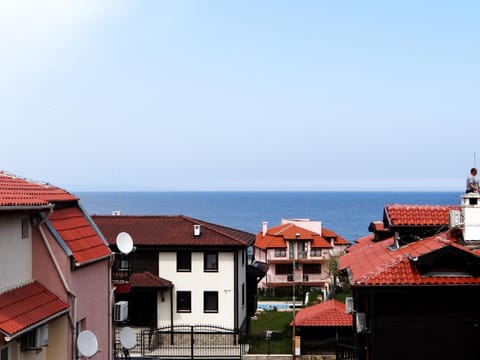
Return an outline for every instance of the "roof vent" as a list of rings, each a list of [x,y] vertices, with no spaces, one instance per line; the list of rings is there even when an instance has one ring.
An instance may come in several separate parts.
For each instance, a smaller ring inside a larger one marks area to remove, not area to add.
[[[201,235],[201,226],[199,224],[195,224],[193,229],[193,233],[195,237],[197,237]]]
[[[119,210],[114,210],[113,212],[112,210],[112,215],[115,216],[119,216],[121,215],[121,211]]]

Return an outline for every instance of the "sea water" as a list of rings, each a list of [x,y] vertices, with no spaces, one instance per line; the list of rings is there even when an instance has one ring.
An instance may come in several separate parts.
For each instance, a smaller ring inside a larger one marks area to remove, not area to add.
[[[373,221],[382,220],[384,207],[391,204],[444,205],[459,205],[462,193],[458,192],[377,192],[367,191],[363,192],[339,191],[297,192],[262,191],[220,192],[79,192],[75,194],[80,197],[80,201],[89,214],[105,215],[119,210],[122,215],[183,215],[256,234],[262,230],[262,221],[268,221],[268,227],[279,225],[282,219],[308,219],[322,222],[322,226],[351,241],[368,234],[368,226]]]

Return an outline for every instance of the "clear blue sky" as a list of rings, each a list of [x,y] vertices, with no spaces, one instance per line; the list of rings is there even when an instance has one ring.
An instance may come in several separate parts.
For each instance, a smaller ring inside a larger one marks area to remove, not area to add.
[[[50,182],[72,191],[91,190],[429,190],[462,191],[476,151],[480,159],[479,85],[480,81],[480,2],[474,1],[197,1],[1,0],[0,5],[0,85],[1,150],[0,169],[26,177]]]

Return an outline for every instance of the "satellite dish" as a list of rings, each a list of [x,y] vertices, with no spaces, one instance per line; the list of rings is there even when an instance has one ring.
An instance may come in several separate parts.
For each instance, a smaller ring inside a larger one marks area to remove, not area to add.
[[[116,242],[118,248],[122,253],[127,255],[128,254],[133,250],[133,241],[130,235],[126,232],[122,232],[117,235]]]
[[[98,342],[96,337],[93,332],[89,331],[90,330],[86,330],[81,332],[78,336],[77,341],[77,347],[79,351],[81,356],[91,357],[97,353],[98,349]]]
[[[125,327],[121,330],[120,335],[120,341],[123,347],[129,350],[135,347],[136,345],[136,335],[132,329],[133,328],[127,327]]]

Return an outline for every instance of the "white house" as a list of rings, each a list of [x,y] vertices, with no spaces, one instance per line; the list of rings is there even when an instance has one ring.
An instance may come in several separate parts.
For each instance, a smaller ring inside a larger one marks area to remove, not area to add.
[[[254,240],[254,235],[246,232],[210,223],[184,216],[128,216],[114,215],[110,216],[94,215],[93,219],[111,245],[115,248],[117,234],[127,232],[133,240],[136,250],[123,260],[128,263],[132,273],[126,288],[116,293],[116,301],[128,301],[129,317],[127,323],[131,325],[157,328],[180,325],[214,325],[232,329],[241,330],[246,329],[249,317],[247,295],[247,248]],[[120,261],[113,269],[121,267]]]

